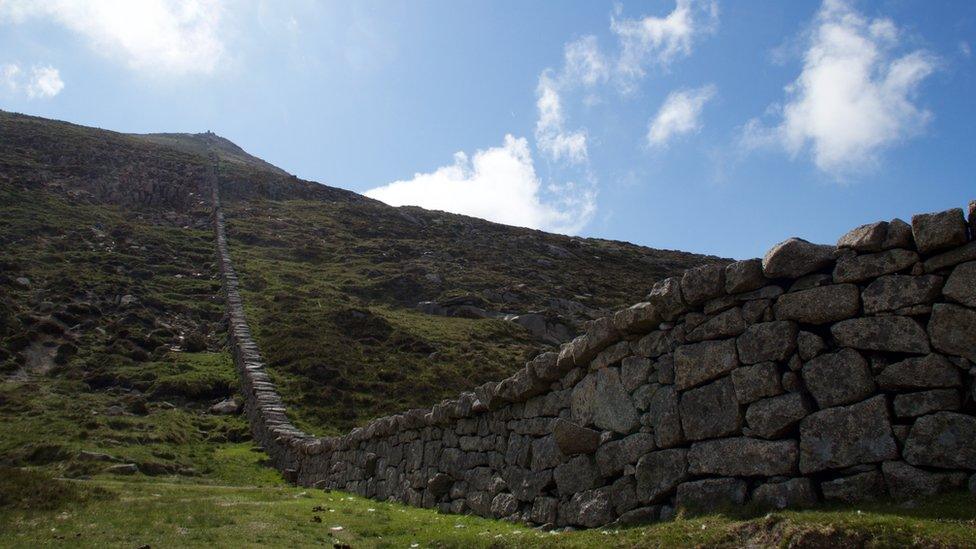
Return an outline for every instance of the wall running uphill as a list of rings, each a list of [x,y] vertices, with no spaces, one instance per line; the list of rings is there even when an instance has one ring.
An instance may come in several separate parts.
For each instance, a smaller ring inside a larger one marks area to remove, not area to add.
[[[679,509],[706,511],[749,503],[768,508],[805,507],[824,501],[855,502],[882,497],[913,498],[955,490],[976,490],[976,219],[976,201],[969,204],[968,221],[962,209],[914,216],[910,225],[898,219],[856,227],[831,247],[793,238],[774,246],[763,258],[696,268],[654,284],[645,301],[590,323],[585,333],[554,352],[540,354],[506,380],[488,383],[432,407],[376,419],[344,436],[319,438],[302,432],[290,423],[246,322],[215,187],[215,231],[229,319],[230,345],[241,377],[246,409],[254,437],[291,482],[455,513],[467,513],[545,525],[587,527],[668,519]]]

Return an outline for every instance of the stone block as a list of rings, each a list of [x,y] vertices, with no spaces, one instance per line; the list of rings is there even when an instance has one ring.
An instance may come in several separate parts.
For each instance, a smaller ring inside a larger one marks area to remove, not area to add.
[[[814,411],[813,407],[805,396],[799,393],[791,393],[757,401],[751,404],[746,411],[746,420],[749,435],[770,439],[782,437],[787,434],[805,417]]]
[[[976,261],[959,264],[954,268],[947,281],[943,290],[943,294],[948,298],[956,302],[971,308],[976,308]]]
[[[746,476],[771,476],[795,474],[797,469],[798,449],[796,440],[781,440],[773,441],[742,437],[735,437],[693,443],[687,455],[688,463],[688,472],[693,475]]]
[[[715,478],[683,483],[678,485],[675,506],[693,512],[699,512],[704,513],[741,506],[747,498],[748,488],[745,481],[733,478]]]
[[[746,364],[752,364],[770,361],[779,361],[788,359],[796,349],[796,344],[798,329],[794,322],[782,321],[765,322],[751,325],[736,340],[739,360]]]
[[[763,273],[767,278],[798,278],[802,276],[831,266],[834,261],[834,246],[812,244],[805,240],[797,238],[791,238],[772,247],[765,255],[762,261]]]
[[[765,397],[777,396],[783,392],[780,383],[780,375],[777,365],[773,362],[766,362],[748,366],[742,366],[732,371],[731,376],[737,399],[742,404],[747,404]]]
[[[660,314],[664,320],[672,320],[689,309],[685,302],[681,293],[680,282],[680,278],[676,277],[671,277],[655,283],[652,288],[646,299]]]
[[[742,415],[731,379],[726,377],[701,387],[681,393],[679,404],[682,430],[686,439],[692,441],[736,435],[740,432],[742,424]]]
[[[593,459],[587,456],[577,456],[554,468],[553,476],[558,492],[562,496],[567,496],[596,487],[599,474]]]
[[[767,281],[763,273],[761,259],[756,258],[746,260],[733,262],[725,267],[725,289],[728,294],[735,294],[752,291],[762,287]]]
[[[957,305],[939,303],[934,306],[928,325],[928,331],[931,338],[933,347],[944,353],[962,357],[972,361],[976,361],[976,311]]]
[[[577,454],[590,454],[595,452],[600,442],[601,434],[597,431],[582,427],[568,420],[557,418],[553,423],[553,433],[559,451],[567,456]]]
[[[901,461],[890,461],[883,464],[882,469],[889,494],[896,499],[916,499],[935,495],[960,489],[965,485],[967,475],[962,472],[930,472],[910,465]]]
[[[913,465],[946,468],[960,468],[976,470],[976,417],[952,412],[940,412],[918,418],[912,427],[904,451],[905,460]]]
[[[819,356],[806,363],[802,368],[802,376],[805,385],[821,409],[858,402],[875,392],[875,384],[867,362],[856,350],[844,348],[839,351]]]
[[[669,449],[652,452],[640,458],[637,464],[635,474],[637,482],[637,496],[640,501],[646,503],[653,503],[661,501],[670,495],[680,483],[688,478],[687,461],[687,449]]]
[[[956,411],[960,409],[961,403],[959,392],[954,389],[937,389],[926,391],[896,395],[893,400],[893,409],[896,417],[916,417],[940,411]]]
[[[837,260],[833,273],[834,282],[838,284],[853,282],[859,282],[885,275],[898,272],[907,269],[919,261],[919,256],[915,251],[895,248],[890,250],[864,255],[851,254],[843,256]]]
[[[943,282],[942,277],[931,275],[916,276],[906,275],[889,275],[878,278],[870,283],[862,292],[861,296],[865,314],[872,314],[895,311],[914,306],[931,304],[939,297]]]
[[[861,350],[869,350],[916,354],[927,354],[930,350],[928,336],[920,324],[913,319],[900,316],[853,318],[839,322],[831,326],[831,333],[839,346],[850,347]]]
[[[847,248],[852,249],[858,252],[876,252],[882,250],[888,231],[888,223],[883,221],[873,223],[865,224],[848,231],[837,241],[837,248]]]
[[[832,480],[822,482],[820,486],[825,500],[830,501],[837,501],[845,503],[854,503],[877,500],[885,496],[886,491],[884,477],[880,471],[873,470],[842,477]]]
[[[600,428],[623,433],[629,432],[637,426],[639,417],[629,394],[621,382],[618,368],[604,368],[590,374],[577,384],[572,393],[571,402],[571,412],[574,421],[581,425],[594,425]]]
[[[854,317],[860,312],[860,292],[857,286],[852,284],[835,284],[785,294],[779,297],[774,305],[774,315],[779,320],[792,320],[806,324],[820,325]]]
[[[678,392],[671,386],[663,386],[654,393],[648,408],[648,414],[653,420],[653,429],[656,446],[660,448],[669,448],[681,444],[684,440],[680,419]]]
[[[921,254],[929,254],[968,243],[964,216],[961,208],[955,208],[941,212],[920,214],[912,216],[912,230],[917,249]]]
[[[621,365],[621,381],[625,389],[629,392],[631,392],[648,382],[650,375],[653,370],[653,365],[649,358],[635,356],[623,358]]]
[[[691,306],[700,306],[710,299],[724,295],[725,291],[725,266],[718,264],[710,264],[692,268],[685,271],[681,279],[681,293],[686,303]]]
[[[708,341],[700,343],[680,346],[675,350],[674,357],[675,385],[677,389],[681,390],[701,384],[726,374],[736,368],[739,364],[734,340],[729,339],[718,341]]]
[[[806,478],[794,478],[783,482],[768,482],[759,486],[753,491],[752,500],[759,507],[769,509],[791,509],[811,507],[817,504],[818,500],[812,481]]]
[[[865,463],[872,463],[897,458],[898,451],[891,429],[885,397],[880,395],[856,404],[826,409],[811,414],[800,422],[800,471],[807,474],[829,469],[837,469]]]
[[[739,308],[731,308],[711,317],[688,333],[685,339],[690,342],[719,339],[737,336],[743,332],[746,328],[746,323]]]
[[[941,355],[933,353],[922,357],[913,357],[886,366],[876,378],[878,385],[883,389],[891,391],[896,390],[906,390],[959,387],[962,383],[962,376],[960,370]]]
[[[597,450],[595,458],[598,470],[602,477],[611,477],[622,472],[626,466],[637,463],[639,458],[655,449],[654,436],[649,433],[637,433],[622,439],[606,442]]]

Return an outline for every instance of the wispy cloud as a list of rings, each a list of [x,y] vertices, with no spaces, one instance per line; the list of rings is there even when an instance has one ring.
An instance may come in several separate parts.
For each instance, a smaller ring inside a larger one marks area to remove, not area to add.
[[[538,148],[550,158],[555,161],[566,160],[574,164],[582,163],[587,160],[588,154],[586,131],[582,130],[567,131],[564,126],[565,122],[559,86],[550,74],[545,73],[540,77],[537,89],[537,108],[539,117],[536,124],[535,135]]]
[[[685,57],[691,54],[695,40],[702,34],[714,32],[718,22],[718,5],[716,1],[698,0],[677,0],[674,10],[663,17],[649,15],[639,19],[623,19],[611,18],[611,29],[620,42],[621,51],[616,63],[616,69],[621,86],[626,90],[631,90],[636,82],[645,76],[647,66],[653,64],[667,68],[677,57]]]
[[[59,94],[65,86],[60,76],[59,70],[51,66],[33,66],[29,73],[23,71],[19,65],[15,63],[0,64],[0,86],[9,93],[23,94],[32,99],[39,98],[50,98]]]
[[[0,0],[0,23],[19,23],[33,19],[41,19],[58,24],[82,37],[93,51],[120,60],[129,68],[149,74],[210,74],[219,66],[225,50],[220,34],[220,22],[223,9],[218,0],[51,0],[40,2],[29,0]]]
[[[921,132],[931,117],[931,112],[914,104],[916,92],[922,81],[936,69],[938,63],[934,56],[921,49],[899,56],[894,53],[901,43],[901,32],[891,20],[886,18],[869,19],[856,11],[844,0],[826,0],[819,11],[809,34],[801,74],[786,88],[787,100],[784,106],[771,108],[778,119],[772,126],[754,118],[745,125],[741,139],[746,148],[781,147],[794,156],[808,150],[818,168],[839,178],[875,168],[884,149]]]
[[[579,232],[591,219],[595,211],[595,196],[571,183],[544,186],[536,174],[527,139],[506,135],[501,146],[477,151],[470,157],[464,152],[455,153],[453,163],[428,173],[419,173],[409,180],[398,181],[366,191],[365,195],[395,206],[410,205],[474,216],[506,224],[571,234]]]
[[[651,120],[647,135],[648,146],[656,147],[665,147],[674,137],[700,131],[702,126],[701,117],[704,106],[716,95],[716,87],[711,84],[699,88],[680,90],[670,93],[655,116]]]

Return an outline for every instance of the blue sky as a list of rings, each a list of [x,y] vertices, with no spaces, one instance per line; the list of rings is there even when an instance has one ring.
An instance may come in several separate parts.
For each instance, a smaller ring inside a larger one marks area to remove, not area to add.
[[[976,78],[971,49],[976,46],[976,3],[965,1],[802,1],[656,0],[648,2],[270,2],[55,0],[47,2],[0,0],[0,108],[126,132],[216,131],[256,155],[306,179],[361,192],[393,204],[417,204],[524,226],[739,258],[761,255],[771,245],[792,235],[828,243],[857,224],[959,206],[976,197],[973,158],[976,151]]]

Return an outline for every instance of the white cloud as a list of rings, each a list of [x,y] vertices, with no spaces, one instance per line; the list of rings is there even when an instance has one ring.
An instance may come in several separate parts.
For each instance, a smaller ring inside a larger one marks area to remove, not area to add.
[[[164,73],[176,74],[211,73],[217,68],[224,53],[224,46],[218,31],[222,11],[221,4],[216,0],[48,0],[41,2],[30,0],[0,0],[0,21],[6,20],[15,23],[37,18],[54,22],[83,37],[94,51],[107,56],[121,59],[129,68],[153,74]]]
[[[706,0],[677,0],[674,10],[664,17],[646,16],[640,19],[611,19],[611,29],[620,42],[621,52],[616,64],[622,87],[626,90],[631,89],[635,81],[644,77],[646,64],[654,64],[666,67],[672,63],[677,57],[690,55],[695,39],[700,34],[714,32],[718,19],[718,7],[716,1]]]
[[[17,94],[22,93],[31,99],[55,97],[64,87],[64,83],[60,77],[59,69],[49,66],[33,66],[29,74],[25,73],[18,64],[14,63],[0,64],[0,84],[7,92]]]
[[[972,53],[970,44],[964,40],[959,42],[958,47],[960,54],[967,59],[970,58]]]
[[[16,92],[20,86],[19,81],[21,70],[17,64],[7,63],[0,65],[0,81],[5,88],[11,92]]]
[[[553,160],[557,161],[564,159],[571,163],[578,164],[587,160],[588,154],[586,134],[584,130],[568,131],[564,129],[564,117],[558,84],[553,79],[548,72],[544,72],[540,77],[537,89],[537,108],[539,115],[536,126],[535,133],[536,142],[539,149]]]
[[[60,77],[59,69],[49,66],[42,67],[33,67],[30,80],[26,88],[27,96],[33,98],[44,98],[56,96],[64,87],[64,83]]]
[[[665,147],[673,137],[699,131],[702,126],[700,119],[702,111],[706,103],[714,97],[716,90],[714,85],[709,84],[700,88],[681,90],[670,93],[655,116],[650,122],[647,137],[648,145],[655,147]]]
[[[826,0],[820,9],[809,37],[801,75],[786,88],[788,101],[782,108],[774,108],[782,119],[770,128],[755,118],[746,124],[742,136],[742,143],[749,148],[760,146],[783,147],[794,156],[809,149],[817,167],[838,177],[872,168],[878,163],[880,153],[886,148],[920,132],[931,117],[932,113],[912,103],[919,84],[936,69],[937,60],[922,49],[898,57],[892,52],[899,44],[899,30],[890,19],[867,19],[841,0]]]
[[[580,83],[587,87],[606,81],[610,73],[608,61],[600,50],[595,36],[589,35],[581,38],[564,46],[564,67],[561,79]]]
[[[593,192],[573,184],[549,185],[544,189],[535,171],[527,140],[506,135],[501,146],[477,151],[471,158],[463,152],[455,153],[453,164],[439,168],[432,172],[415,174],[411,180],[398,181],[367,191],[365,195],[394,206],[411,205],[468,215],[506,224],[572,234],[582,229],[595,213],[595,197]]]

